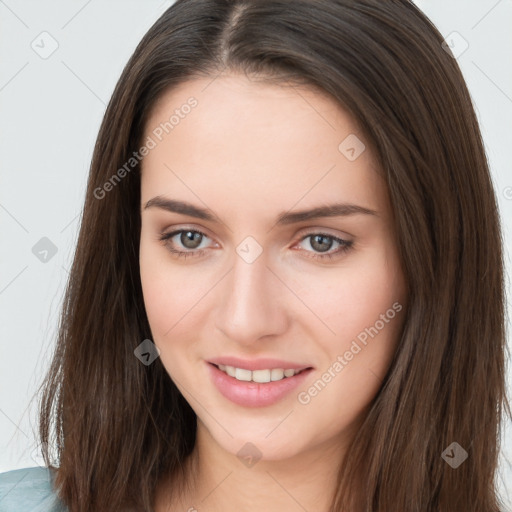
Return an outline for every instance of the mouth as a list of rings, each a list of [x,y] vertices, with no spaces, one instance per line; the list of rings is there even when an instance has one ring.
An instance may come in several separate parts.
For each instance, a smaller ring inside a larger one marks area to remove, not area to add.
[[[229,376],[234,378],[238,381],[260,383],[265,383],[276,382],[293,377],[312,368],[313,367],[309,367],[301,369],[291,369],[279,368],[252,370],[221,364],[208,363]]]
[[[251,370],[218,363],[206,362],[211,383],[223,397],[240,406],[247,407],[264,407],[273,405],[290,396],[295,389],[305,385],[309,375],[315,370],[311,367],[291,368],[263,368]]]

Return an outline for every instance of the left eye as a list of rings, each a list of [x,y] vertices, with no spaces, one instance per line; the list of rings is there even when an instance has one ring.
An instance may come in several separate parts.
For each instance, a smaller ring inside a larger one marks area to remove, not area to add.
[[[301,239],[301,243],[309,239],[309,245],[314,251],[306,251],[313,253],[311,257],[318,259],[327,258],[331,258],[335,255],[340,254],[349,250],[353,243],[354,242],[341,239],[332,235],[317,233],[307,235]],[[337,244],[338,248],[336,250],[330,251],[334,244]]]

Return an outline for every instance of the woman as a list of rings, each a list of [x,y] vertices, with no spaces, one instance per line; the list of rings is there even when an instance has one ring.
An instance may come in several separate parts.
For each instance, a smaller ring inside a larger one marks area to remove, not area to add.
[[[503,268],[499,216],[480,133],[464,80],[441,35],[410,1],[357,0],[281,1],[177,0],[145,35],[123,72],[104,117],[93,156],[80,234],[65,301],[56,352],[41,398],[40,435],[50,478],[47,488],[70,512],[132,510],[401,511],[502,511],[494,484],[502,413],[510,411],[505,393]]]

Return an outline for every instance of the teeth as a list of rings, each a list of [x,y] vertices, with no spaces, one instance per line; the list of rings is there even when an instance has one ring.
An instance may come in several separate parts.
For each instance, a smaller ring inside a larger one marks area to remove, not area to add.
[[[285,373],[283,369],[272,369],[271,371],[270,380],[273,381],[281,380],[284,376],[284,372]]]
[[[256,371],[252,371],[252,380],[255,382],[262,383],[266,383],[271,381],[271,370],[254,370]]]
[[[238,380],[246,381],[250,381],[251,380],[252,372],[249,370],[237,368],[235,370],[235,378]]]
[[[235,378],[238,380],[247,382],[252,381],[258,383],[267,383],[273,381],[278,381],[286,378],[291,377],[300,372],[300,370],[286,369],[268,369],[251,371],[246,369],[237,368],[226,365],[218,365],[218,368],[226,373],[230,376]]]

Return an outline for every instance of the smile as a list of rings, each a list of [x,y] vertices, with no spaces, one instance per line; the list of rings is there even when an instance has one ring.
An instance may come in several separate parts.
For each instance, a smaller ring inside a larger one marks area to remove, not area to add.
[[[275,368],[251,370],[225,365],[219,365],[209,362],[207,366],[211,382],[220,393],[231,402],[244,407],[264,407],[278,403],[290,394],[295,389],[303,384],[308,375],[312,372],[314,368],[290,369]]]
[[[240,381],[263,383],[278,381],[282,380],[282,379],[291,377],[305,370],[283,369],[279,368],[269,369],[253,370],[253,371],[241,368],[236,368],[232,366],[224,365],[215,365],[218,369]]]

